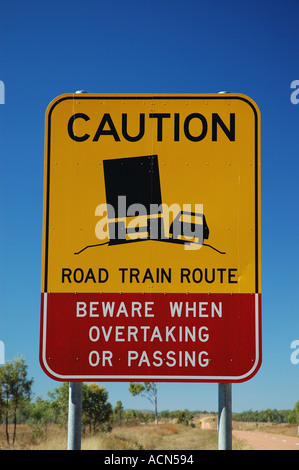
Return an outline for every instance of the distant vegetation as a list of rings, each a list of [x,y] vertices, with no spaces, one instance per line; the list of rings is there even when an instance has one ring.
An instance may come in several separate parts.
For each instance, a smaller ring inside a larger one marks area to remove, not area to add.
[[[268,409],[261,411],[254,411],[250,410],[239,413],[233,413],[233,420],[237,421],[250,422],[257,422],[276,423],[276,424],[280,423],[299,424],[299,401],[297,401],[293,410],[286,410]]]

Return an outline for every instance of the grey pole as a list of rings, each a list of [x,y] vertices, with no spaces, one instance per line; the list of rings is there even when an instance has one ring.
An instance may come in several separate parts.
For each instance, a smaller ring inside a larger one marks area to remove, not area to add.
[[[218,450],[232,450],[232,390],[231,383],[219,383],[218,386]]]
[[[68,424],[68,450],[81,450],[81,427],[82,405],[82,382],[69,382],[69,401]]]
[[[82,382],[69,382],[69,399],[68,422],[68,450],[81,450],[81,432],[82,410]],[[74,93],[78,94],[87,93],[85,90],[79,90]]]

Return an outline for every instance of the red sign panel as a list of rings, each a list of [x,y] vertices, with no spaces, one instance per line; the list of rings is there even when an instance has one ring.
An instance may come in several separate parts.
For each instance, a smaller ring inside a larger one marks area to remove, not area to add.
[[[261,304],[261,294],[131,294],[47,293],[42,295],[42,319],[41,362],[46,373],[54,379],[64,381],[100,380],[111,381],[163,381],[240,382],[250,379],[261,365]]]

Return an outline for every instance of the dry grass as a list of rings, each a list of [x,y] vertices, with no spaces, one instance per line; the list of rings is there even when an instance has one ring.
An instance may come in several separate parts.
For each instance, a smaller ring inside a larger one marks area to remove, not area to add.
[[[206,418],[206,423],[210,423],[208,428],[202,429],[202,419],[193,420],[195,427],[187,426],[180,424],[166,424],[160,423],[157,427],[153,424],[129,426],[118,426],[113,428],[112,432],[106,434],[86,435],[82,437],[82,450],[216,450],[218,446],[217,424],[217,420],[214,416]],[[19,425],[17,428],[17,439],[14,447],[6,444],[5,430],[4,425],[0,425],[0,450],[5,449],[50,450],[65,450],[67,447],[67,430],[58,426],[52,424],[47,427],[46,435],[38,438],[33,437],[31,428],[26,425]],[[297,431],[297,426],[283,425],[276,425],[264,423],[247,423],[233,422],[233,429],[265,431],[263,432],[276,432],[280,434],[291,435],[296,435]],[[233,450],[246,450],[250,448],[247,445],[233,438]]]
[[[82,436],[81,450],[181,450],[212,449],[217,448],[217,432],[209,430],[203,430],[199,427],[193,428],[189,426],[170,424],[159,424],[158,426],[152,424],[148,425],[124,426],[113,428],[112,433]],[[6,444],[4,425],[0,427],[0,449],[6,449],[51,450],[65,450],[67,447],[67,431],[56,425],[48,425],[46,436],[42,439],[33,439],[31,429],[25,425],[19,425],[17,429],[17,439],[14,447]]]
[[[165,425],[161,424],[157,426],[151,425],[124,427],[115,427],[112,432],[104,436],[95,436],[82,439],[82,449],[87,450],[95,449],[98,450],[174,450],[191,450],[213,448],[217,448],[217,434],[212,431],[204,431],[199,428],[193,428],[181,425]]]
[[[23,450],[62,450],[67,448],[67,431],[59,426],[54,424],[48,425],[43,437],[35,437],[32,432],[32,429],[29,425],[21,424],[17,426],[16,440],[14,445],[12,445],[12,427],[9,429],[10,433],[10,444],[8,445],[6,440],[5,427],[4,425],[0,425],[0,450],[6,449]]]
[[[241,422],[233,421],[233,429],[237,430],[250,431],[255,431],[268,433],[279,434],[296,437],[298,436],[298,425],[292,425],[285,423],[278,424],[270,423],[265,423],[259,422],[261,423],[251,422]]]

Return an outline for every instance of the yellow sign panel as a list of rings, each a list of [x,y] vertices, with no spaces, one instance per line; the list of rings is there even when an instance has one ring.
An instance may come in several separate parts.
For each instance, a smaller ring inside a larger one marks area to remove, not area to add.
[[[46,115],[43,261],[42,292],[171,293],[261,293],[260,256],[260,116],[256,104],[247,96],[235,94],[179,95],[126,95],[66,94],[58,97],[49,105]]]

